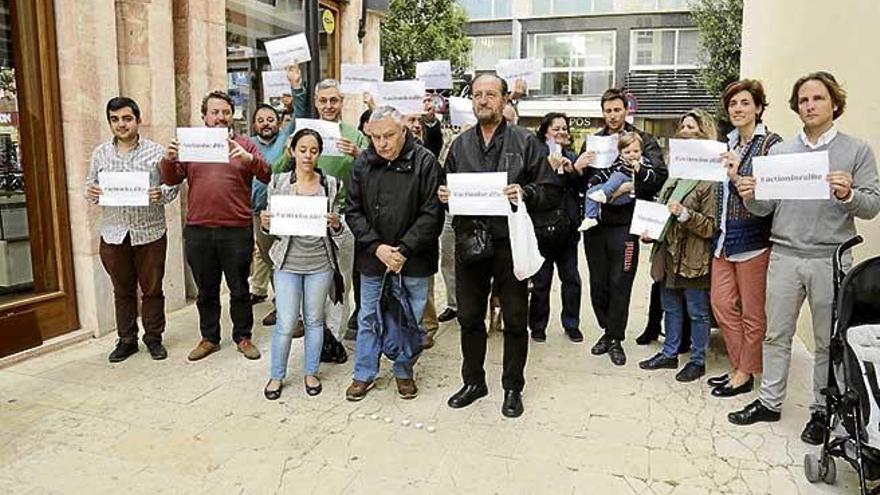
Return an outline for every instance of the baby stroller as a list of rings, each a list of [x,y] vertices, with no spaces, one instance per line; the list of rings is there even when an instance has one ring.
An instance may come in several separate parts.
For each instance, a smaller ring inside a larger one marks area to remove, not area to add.
[[[833,261],[835,295],[833,303],[833,314],[828,381],[827,388],[822,390],[826,397],[826,422],[823,446],[820,455],[806,454],[804,464],[805,477],[812,483],[821,480],[829,484],[834,483],[837,474],[834,457],[843,459],[850,463],[859,475],[861,495],[880,494],[880,483],[868,491],[867,482],[880,480],[880,256],[859,263],[847,273],[843,272],[841,261],[846,252],[863,241],[862,236],[856,236],[840,245],[836,250]]]

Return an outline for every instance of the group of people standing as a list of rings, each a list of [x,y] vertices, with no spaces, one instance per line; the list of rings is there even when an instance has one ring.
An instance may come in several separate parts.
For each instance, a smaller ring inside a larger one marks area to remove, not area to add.
[[[762,373],[760,398],[729,417],[735,425],[778,420],[787,381],[792,340],[801,304],[809,297],[816,345],[813,415],[801,438],[811,443],[819,442],[831,323],[831,255],[836,245],[855,233],[854,218],[871,219],[880,211],[880,193],[874,156],[868,145],[839,131],[834,121],[843,113],[847,95],[830,73],[812,73],[795,82],[789,104],[804,124],[800,134],[786,141],[768,129],[762,118],[768,103],[761,82],[745,79],[730,84],[721,99],[733,129],[725,138],[729,149],[720,157],[729,172],[724,183],[670,177],[657,139],[627,123],[627,95],[611,88],[601,98],[604,123],[598,136],[619,136],[619,155],[610,168],[598,168],[596,151],[572,149],[568,118],[559,112],[546,115],[536,133],[517,126],[511,98],[525,92],[494,75],[479,75],[469,83],[477,125],[451,133],[442,131],[429,98],[424,115],[403,115],[392,107],[370,107],[357,127],[342,123],[336,152],[328,155],[320,132],[295,126],[306,106],[298,67],[289,67],[291,120],[269,105],[260,105],[252,117],[254,137],[230,136],[228,165],[180,162],[176,140],[165,149],[139,136],[140,113],[135,101],[122,97],[109,101],[106,114],[115,138],[96,148],[86,186],[88,200],[98,203],[101,192],[98,173],[109,171],[150,171],[150,207],[103,207],[100,256],[113,282],[119,340],[109,359],[116,363],[137,352],[137,284],[143,293],[144,341],[153,359],[165,359],[162,284],[166,243],[163,205],[175,198],[184,179],[189,187],[185,238],[187,259],[199,292],[197,302],[202,338],[188,358],[196,362],[220,349],[220,279],[229,286],[233,341],[249,360],[261,357],[252,341],[253,305],[269,292],[258,280],[272,280],[275,308],[265,321],[274,325],[269,380],[263,391],[267,399],[278,399],[284,389],[292,338],[305,336],[304,387],[309,396],[322,393],[318,369],[328,342],[344,338],[350,319],[356,329],[353,381],[344,394],[349,401],[363,400],[376,381],[382,352],[382,301],[386,291],[406,300],[427,348],[436,323],[457,318],[460,327],[462,387],[447,400],[451,408],[463,408],[489,394],[484,368],[487,343],[486,314],[497,304],[503,329],[502,415],[515,418],[523,413],[522,393],[529,341],[545,342],[550,318],[550,289],[555,269],[561,281],[561,324],[569,340],[581,343],[581,286],[577,249],[582,235],[588,265],[591,305],[601,334],[590,351],[622,367],[632,289],[642,244],[650,243],[650,274],[654,280],[650,325],[636,341],[646,346],[658,338],[661,314],[666,338],[658,354],[638,364],[643,370],[679,369],[679,354],[691,353],[675,379],[685,383],[704,377],[707,346],[713,319],[722,331],[730,362],[728,373],[708,379],[714,397],[730,397],[751,391]],[[524,202],[532,218],[544,264],[530,281],[515,278],[508,226],[505,217],[448,215],[447,174],[506,172],[504,193],[514,207]],[[755,156],[828,150],[830,200],[755,200],[751,161]],[[276,196],[323,196],[327,203],[327,233],[324,237],[272,235],[268,203]],[[664,202],[672,215],[658,240],[629,233],[636,200]],[[321,119],[340,124],[344,96],[335,80],[317,83],[314,103]],[[677,138],[719,140],[714,118],[700,109],[680,117]],[[202,114],[205,126],[230,128],[234,102],[224,92],[211,92],[203,100]],[[400,353],[392,366],[400,398],[417,397],[413,354]],[[442,267],[448,305],[437,317],[432,279]],[[355,298],[351,320],[345,302],[353,286]]]

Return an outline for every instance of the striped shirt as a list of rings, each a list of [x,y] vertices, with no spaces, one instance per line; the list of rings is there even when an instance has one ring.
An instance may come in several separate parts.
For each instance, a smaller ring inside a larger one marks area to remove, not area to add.
[[[140,137],[134,148],[126,153],[120,153],[116,146],[115,138],[98,146],[92,154],[90,170],[86,178],[85,189],[98,184],[98,172],[150,172],[150,187],[161,187],[162,197],[160,203],[145,206],[101,207],[102,215],[100,229],[102,239],[109,244],[121,244],[129,234],[131,245],[143,245],[157,240],[165,234],[166,228],[164,205],[174,200],[178,193],[178,186],[160,185],[160,174],[158,165],[164,154],[164,149],[156,143]]]

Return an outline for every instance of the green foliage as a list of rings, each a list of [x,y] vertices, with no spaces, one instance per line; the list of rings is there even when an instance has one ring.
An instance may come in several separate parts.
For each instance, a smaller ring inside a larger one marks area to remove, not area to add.
[[[463,27],[467,20],[466,12],[453,0],[391,0],[389,10],[381,26],[381,61],[384,67],[385,81],[411,79],[415,77],[415,63],[424,61],[450,59],[454,77],[461,77],[470,64],[471,41],[466,37]]]
[[[700,30],[701,81],[708,91],[718,96],[729,83],[739,79],[742,36],[743,0],[691,0],[690,4],[692,16]]]

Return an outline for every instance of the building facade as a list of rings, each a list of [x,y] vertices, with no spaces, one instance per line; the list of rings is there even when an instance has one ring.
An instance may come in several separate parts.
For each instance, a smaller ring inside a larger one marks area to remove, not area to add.
[[[388,0],[82,0],[26,1],[2,0],[0,4],[0,356],[21,357],[34,350],[111,332],[115,327],[111,285],[98,256],[100,211],[85,201],[82,189],[94,146],[111,138],[104,113],[106,100],[122,94],[137,99],[142,111],[141,135],[167,145],[178,126],[200,125],[201,96],[213,89],[229,89],[239,104],[236,116],[243,131],[253,105],[264,98],[259,76],[269,65],[263,47],[263,41],[305,31],[308,8],[320,10],[319,48],[311,47],[322,76],[337,75],[340,63],[377,63],[379,56],[379,23],[388,7]],[[165,283],[166,306],[169,311],[185,306],[188,293],[182,234],[186,195],[167,207],[168,247]]]
[[[475,73],[493,71],[499,58],[538,58],[544,62],[541,89],[529,91],[528,98],[520,103],[519,109],[524,125],[535,126],[542,115],[552,111],[564,112],[571,117],[575,135],[591,132],[601,125],[600,95],[608,87],[623,87],[635,97],[633,106],[635,123],[659,136],[669,136],[674,132],[675,120],[686,110],[696,107],[711,107],[715,100],[697,82],[697,73],[699,33],[688,11],[687,0],[459,0],[471,19],[465,28],[473,41],[473,69]]]

